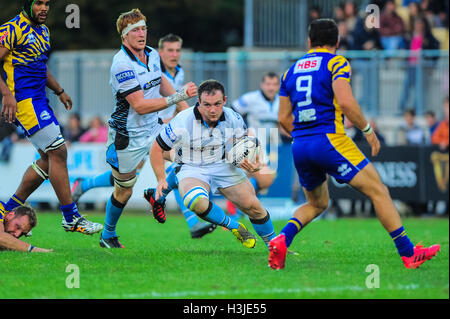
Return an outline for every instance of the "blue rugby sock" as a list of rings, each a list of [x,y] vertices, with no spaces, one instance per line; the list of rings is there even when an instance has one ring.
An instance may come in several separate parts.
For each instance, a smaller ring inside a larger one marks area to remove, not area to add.
[[[73,221],[73,217],[81,217],[81,216],[78,211],[78,209],[75,203],[72,203],[72,204],[61,206],[60,207],[61,210],[65,220],[69,223],[70,223]]]
[[[297,219],[295,218],[291,218],[288,222],[286,226],[284,227],[280,233],[285,235],[285,243],[288,248],[291,244],[294,238],[297,234],[303,227],[302,223]]]
[[[403,226],[398,229],[390,233],[390,235],[394,242],[400,256],[402,256],[411,257],[414,253],[414,245],[406,234],[406,232]]]
[[[270,217],[270,215],[267,211],[267,215],[262,219],[258,219],[260,220],[250,218],[250,222],[251,222],[256,232],[263,240],[266,244],[267,248],[271,239],[272,240],[276,235],[274,229],[273,224]]]
[[[102,237],[106,239],[114,237],[117,237],[116,230],[116,226],[125,206],[126,205],[117,201],[112,194],[107,203],[106,208],[106,212],[104,228],[102,232]]]
[[[24,204],[24,201],[19,198],[14,194],[8,201],[8,202],[5,203],[5,207],[6,211],[12,211],[14,208],[25,205]]]
[[[196,214],[188,209],[184,204],[178,189],[174,189],[174,195],[177,203],[186,221],[189,228],[190,230],[196,223],[200,222]]]
[[[171,169],[173,170],[170,170],[166,178],[166,180],[168,184],[168,188],[167,188],[162,191],[163,195],[158,198],[158,202],[161,203],[162,203],[170,192],[175,189],[178,188],[178,180],[176,176],[175,169]],[[156,192],[153,195],[154,200],[155,198]]]
[[[82,191],[85,192],[93,188],[104,187],[110,187],[114,185],[112,173],[112,171],[108,171],[94,177],[88,178],[83,180],[81,184]]]
[[[212,223],[228,228],[229,230],[233,229],[237,229],[239,227],[239,223],[236,221],[231,220],[220,207],[210,201],[209,207],[205,213],[199,215],[199,217],[211,223]]]

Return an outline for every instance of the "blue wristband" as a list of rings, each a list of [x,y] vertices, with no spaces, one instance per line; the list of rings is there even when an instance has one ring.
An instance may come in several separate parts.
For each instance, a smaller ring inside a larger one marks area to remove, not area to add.
[[[30,245],[28,249],[28,252],[32,252],[32,251],[35,247],[32,245]]]

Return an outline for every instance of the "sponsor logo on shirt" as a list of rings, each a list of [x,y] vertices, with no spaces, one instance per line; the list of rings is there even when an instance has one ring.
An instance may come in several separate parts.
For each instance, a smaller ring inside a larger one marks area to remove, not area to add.
[[[29,34],[27,37],[28,41],[28,44],[31,44],[36,42],[36,39],[34,35],[33,34]]]
[[[148,90],[161,84],[162,80],[160,76],[159,78],[152,80],[148,82],[143,86],[144,90]]]
[[[312,58],[303,59],[299,61],[298,61],[295,67],[294,72],[295,73],[302,73],[307,72],[318,71],[319,70],[321,65],[322,57],[314,57]]]
[[[119,83],[119,84],[129,80],[132,79],[136,78],[135,77],[134,71],[130,70],[128,70],[115,75],[117,80]]]

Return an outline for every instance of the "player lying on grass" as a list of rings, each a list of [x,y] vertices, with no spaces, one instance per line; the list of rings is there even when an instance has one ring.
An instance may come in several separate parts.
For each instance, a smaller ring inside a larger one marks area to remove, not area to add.
[[[163,152],[178,149],[176,162],[183,163],[177,175],[179,183],[179,190],[186,207],[197,214],[201,218],[209,222],[225,227],[230,230],[245,247],[252,248],[256,245],[256,238],[248,231],[244,225],[229,218],[220,207],[214,204],[209,197],[210,190],[223,195],[249,216],[255,230],[266,244],[275,236],[273,225],[268,212],[264,209],[256,196],[255,191],[243,170],[226,161],[224,152],[226,143],[231,138],[239,139],[245,137],[247,129],[241,116],[229,108],[224,108],[227,99],[223,85],[216,80],[208,80],[199,85],[198,92],[198,101],[197,105],[179,113],[169,122],[157,137],[151,148],[150,155],[150,160],[158,182],[156,200],[167,195],[168,184],[166,180]],[[246,160],[240,166],[251,173],[259,170],[260,163],[251,163]]]
[[[5,211],[4,207],[0,202],[0,250],[10,250],[28,252],[51,252],[52,250],[39,248],[20,240],[19,238],[30,233],[32,229],[37,225],[37,219],[34,210],[26,206],[19,206],[9,212]]]
[[[406,233],[399,215],[390,196],[388,188],[383,184],[375,168],[345,133],[344,128],[344,115],[363,132],[371,148],[372,156],[376,156],[380,150],[380,144],[375,133],[368,123],[353,95],[350,84],[351,70],[349,62],[343,57],[335,54],[339,44],[339,34],[337,24],[331,19],[320,19],[312,22],[309,28],[309,45],[311,50],[294,64],[282,77],[280,96],[279,123],[293,136],[292,151],[295,165],[308,202],[295,211],[294,216],[282,230],[278,236],[270,242],[269,266],[274,269],[280,269],[285,266],[286,250],[291,244],[296,234],[327,208],[329,201],[327,174],[332,175],[339,183],[346,183],[369,197],[375,208],[378,218],[385,229],[391,236],[406,268],[416,268],[437,254],[440,249],[440,244],[426,248],[412,243]]]

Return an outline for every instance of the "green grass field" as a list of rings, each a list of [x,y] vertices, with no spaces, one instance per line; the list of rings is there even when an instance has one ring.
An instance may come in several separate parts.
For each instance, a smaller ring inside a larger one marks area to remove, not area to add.
[[[115,250],[101,249],[98,244],[99,235],[89,236],[78,234],[65,233],[60,226],[60,215],[40,212],[38,225],[29,241],[39,247],[55,249],[52,254],[32,254],[13,252],[0,252],[0,263],[2,270],[0,281],[1,296],[9,298],[58,298],[188,299],[308,299],[349,298],[353,299],[404,298],[449,298],[449,219],[405,219],[404,224],[413,242],[421,241],[425,245],[439,243],[442,247],[437,257],[415,270],[405,269],[390,238],[376,219],[355,219],[323,220],[312,223],[299,234],[291,247],[300,255],[288,255],[285,269],[278,272],[267,267],[268,252],[260,239],[255,249],[245,249],[230,232],[219,229],[201,239],[191,240],[186,224],[180,214],[169,215],[165,224],[159,224],[149,215],[124,213],[118,227],[120,239],[127,249]],[[366,278],[372,273],[366,272],[366,267],[371,264],[378,265],[380,288],[366,288]],[[70,264],[78,265],[80,288],[67,288],[66,279],[75,273],[65,271]],[[90,214],[89,219],[103,223],[103,214]],[[275,231],[280,231],[286,221],[275,221]],[[249,221],[243,222],[254,232]]]

